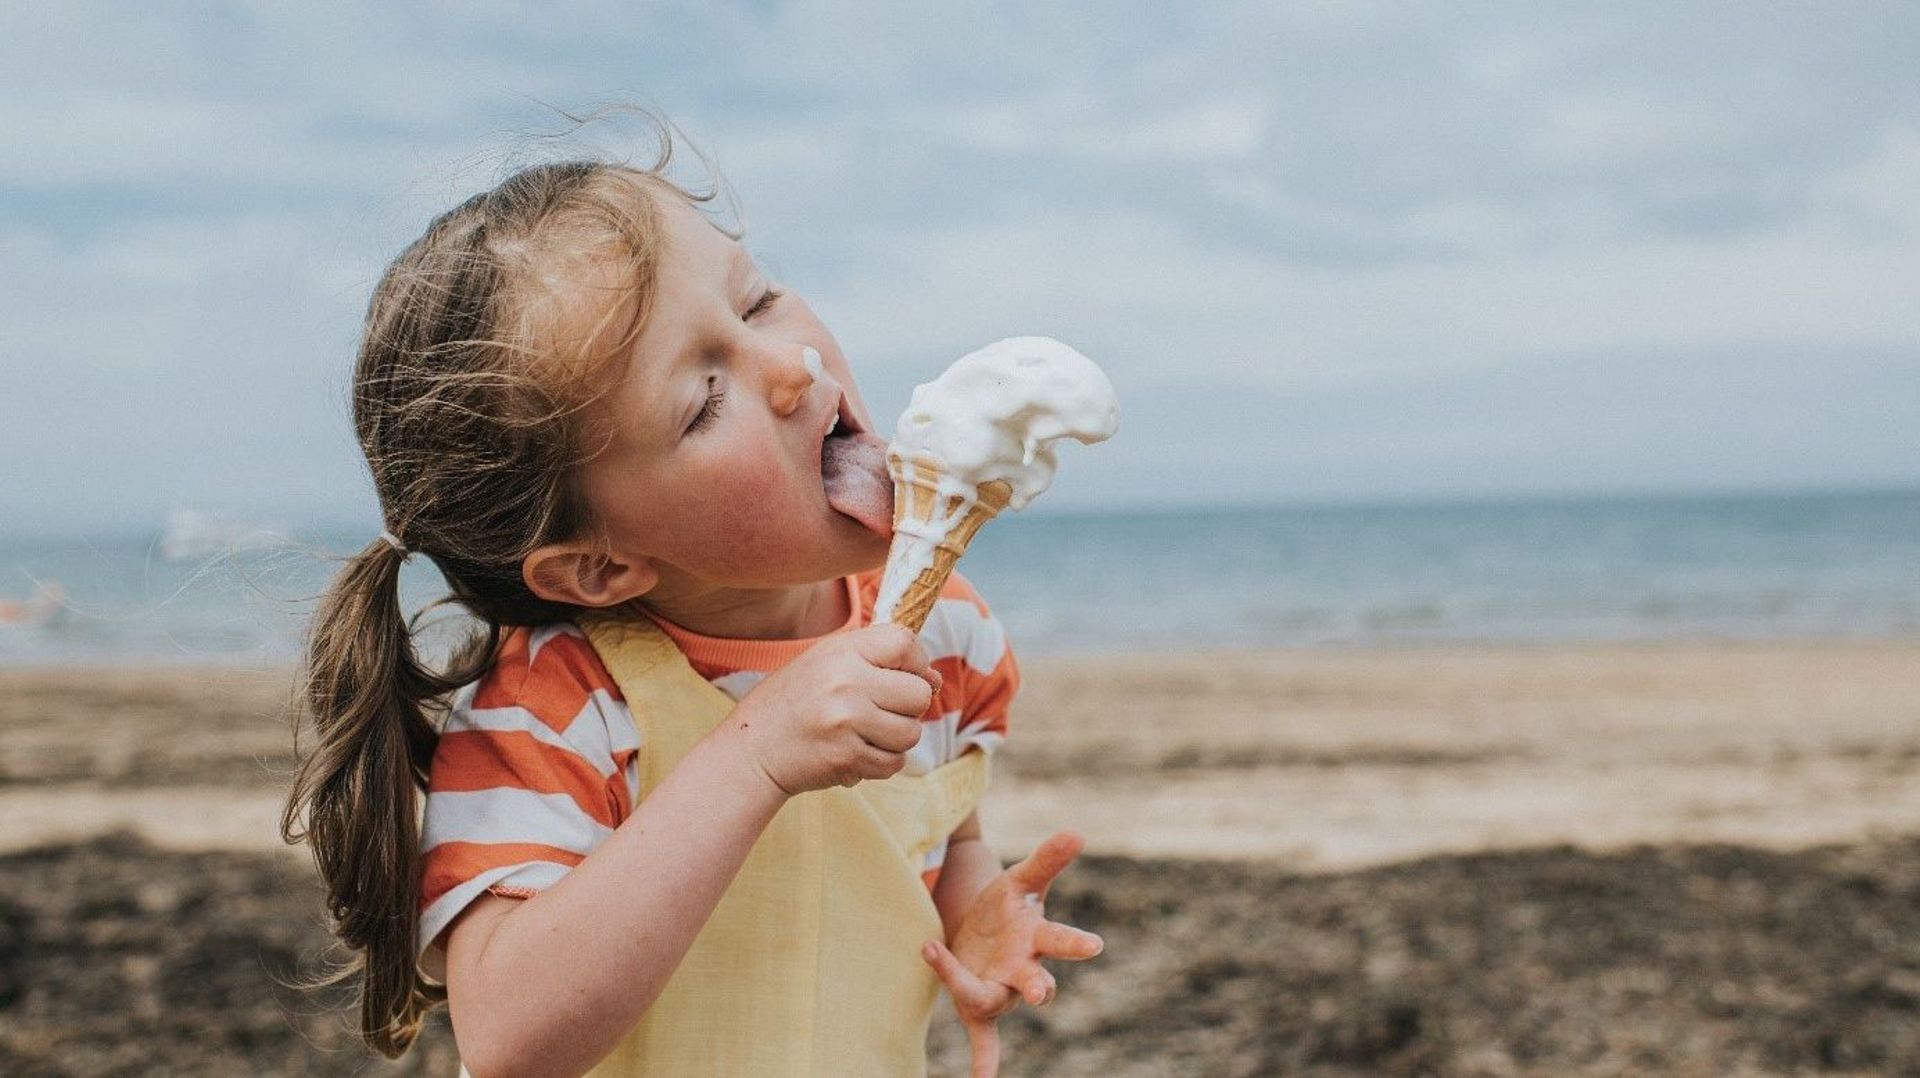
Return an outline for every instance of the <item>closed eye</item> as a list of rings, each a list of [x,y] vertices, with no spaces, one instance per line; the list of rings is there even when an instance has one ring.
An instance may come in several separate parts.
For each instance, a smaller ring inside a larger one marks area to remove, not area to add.
[[[705,404],[689,424],[685,433],[694,433],[709,425],[718,414],[726,394],[725,387],[719,383],[717,375],[708,375],[708,394]]]
[[[743,315],[743,319],[749,319],[771,308],[785,293],[770,287],[751,305]]]

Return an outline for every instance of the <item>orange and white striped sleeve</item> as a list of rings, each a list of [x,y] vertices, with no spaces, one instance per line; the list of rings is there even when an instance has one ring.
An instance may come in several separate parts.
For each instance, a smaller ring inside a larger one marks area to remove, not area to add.
[[[957,571],[949,577],[922,632],[922,642],[943,679],[943,686],[927,717],[938,717],[949,727],[948,741],[934,765],[954,759],[973,746],[989,752],[997,749],[1007,736],[1009,708],[1019,686],[1019,670],[1003,627],[971,584]]]
[[[924,715],[921,741],[908,754],[907,773],[927,773],[975,748],[990,753],[998,749],[1007,736],[1009,707],[1019,687],[1019,672],[1004,629],[966,579],[957,571],[947,580],[919,636],[933,666],[942,675],[942,687]],[[945,838],[928,851],[922,864],[922,878],[930,890],[936,886],[949,844]]]
[[[610,835],[638,801],[638,732],[617,686],[576,626],[557,625],[510,631],[492,669],[455,698],[432,760],[422,834],[423,863],[419,941],[423,951],[433,946],[459,913],[484,892],[522,898],[551,886]]]

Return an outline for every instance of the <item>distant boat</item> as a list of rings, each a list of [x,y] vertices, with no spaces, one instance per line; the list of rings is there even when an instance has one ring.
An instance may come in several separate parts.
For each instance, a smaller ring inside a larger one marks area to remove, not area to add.
[[[29,629],[42,627],[51,623],[63,609],[64,590],[58,581],[40,581],[32,596],[24,600],[0,599],[0,629]]]
[[[285,536],[280,532],[188,509],[177,509],[170,513],[159,543],[160,555],[169,562],[194,561],[242,550],[269,547],[285,542]]]

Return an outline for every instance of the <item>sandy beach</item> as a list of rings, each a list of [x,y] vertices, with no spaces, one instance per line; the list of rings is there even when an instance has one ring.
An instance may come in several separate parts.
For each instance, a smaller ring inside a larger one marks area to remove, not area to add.
[[[1059,1004],[1009,1022],[1009,1074],[1526,1073],[1883,1073],[1915,1057],[1920,971],[1913,900],[1920,875],[1920,640],[1840,643],[1426,648],[1053,658],[1025,663],[1026,685],[985,813],[990,838],[1010,858],[1059,826],[1084,830],[1091,855],[1062,885],[1057,907],[1109,935],[1109,955],[1066,976]],[[289,757],[284,670],[0,669],[0,896],[0,1071],[11,1074],[365,1072],[332,1013],[273,984],[273,974],[309,967],[325,941],[304,853],[281,847],[273,830]],[[452,1056],[442,1029],[399,1071],[443,1074]],[[964,1049],[944,1022],[935,1033],[936,1073],[955,1073]],[[191,1022],[157,999],[203,1000]]]
[[[1085,830],[1091,852],[1133,856],[1258,858],[1304,871],[1346,870],[1434,854],[1570,844],[1605,850],[1641,843],[1726,841],[1785,849],[1920,828],[1920,642],[1256,652],[1032,660],[985,813],[990,835],[1009,856],[1064,825]],[[0,670],[0,851],[126,829],[168,849],[280,850],[272,824],[292,757],[283,713],[291,688],[285,670]]]

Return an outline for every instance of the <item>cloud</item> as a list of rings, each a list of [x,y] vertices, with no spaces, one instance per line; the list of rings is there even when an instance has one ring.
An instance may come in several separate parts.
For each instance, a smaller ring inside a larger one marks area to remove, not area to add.
[[[911,11],[864,0],[798,3],[247,7],[59,4],[0,38],[0,136],[10,148],[0,172],[0,444],[16,516],[65,527],[150,518],[178,499],[287,517],[367,514],[365,481],[344,422],[344,388],[359,316],[379,267],[430,217],[522,157],[556,151],[537,136],[565,125],[551,110],[617,97],[661,107],[713,155],[742,196],[754,248],[830,319],[882,412],[958,352],[1010,332],[1054,332],[1106,362],[1130,402],[1127,427],[1060,488],[1061,504],[1145,500],[1185,490],[1239,446],[1262,460],[1207,489],[1240,498],[1553,486],[1588,489],[1653,482],[1879,481],[1895,475],[1912,416],[1887,401],[1920,398],[1920,319],[1908,294],[1920,251],[1920,9],[1862,3],[1776,6],[1764,20],[1718,4],[1636,2],[1549,10],[1471,3],[1007,5]],[[639,148],[638,126],[596,125],[583,142]],[[1476,395],[1501,407],[1464,422]],[[1794,414],[1820,420],[1778,438]]]

